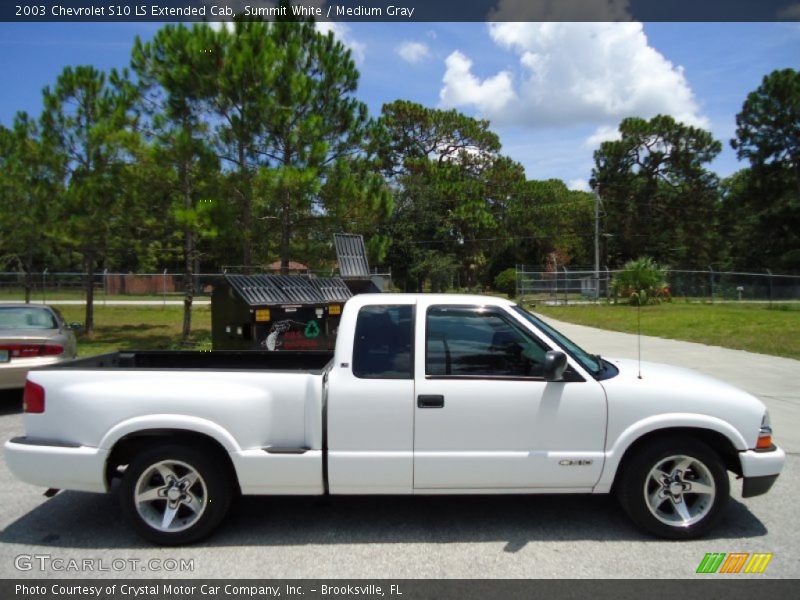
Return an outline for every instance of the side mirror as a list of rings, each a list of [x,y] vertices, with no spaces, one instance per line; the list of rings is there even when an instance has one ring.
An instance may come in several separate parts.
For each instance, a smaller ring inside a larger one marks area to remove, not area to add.
[[[75,331],[80,331],[84,328],[82,324],[77,322],[72,322],[74,323],[70,323],[67,327],[68,330]]]
[[[549,382],[554,382],[563,381],[563,374],[567,366],[567,357],[563,352],[550,350],[546,354],[544,364],[544,379]]]

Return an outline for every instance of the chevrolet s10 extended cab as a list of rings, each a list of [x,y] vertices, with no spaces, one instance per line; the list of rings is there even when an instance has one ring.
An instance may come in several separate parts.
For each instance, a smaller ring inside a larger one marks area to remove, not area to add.
[[[224,352],[118,352],[29,372],[24,398],[25,435],[5,443],[5,458],[12,471],[25,482],[55,488],[107,493],[116,477],[123,512],[138,533],[156,543],[177,544],[201,540],[221,522],[234,495],[604,493],[615,492],[628,515],[643,530],[662,537],[689,538],[707,533],[729,499],[729,470],[743,478],[743,497],[766,493],[781,471],[785,453],[774,445],[765,405],[748,393],[693,371],[656,364],[636,363],[593,356],[511,301],[480,296],[369,294],[353,297],[344,307],[334,353]]]

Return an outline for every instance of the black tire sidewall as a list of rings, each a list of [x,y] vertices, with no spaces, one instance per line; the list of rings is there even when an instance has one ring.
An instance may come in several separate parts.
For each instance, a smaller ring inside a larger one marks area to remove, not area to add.
[[[616,491],[621,505],[628,515],[640,529],[655,536],[672,539],[693,539],[705,535],[718,521],[728,501],[730,492],[727,471],[719,455],[706,444],[696,439],[684,437],[659,439],[638,451],[625,465]],[[646,479],[654,466],[664,459],[674,455],[684,455],[694,458],[706,466],[713,477],[716,491],[714,500],[711,508],[703,519],[687,527],[678,527],[667,525],[656,518],[648,508],[643,491]]]
[[[226,466],[215,455],[210,449],[202,446],[188,446],[173,444],[162,444],[142,452],[133,459],[126,470],[119,491],[120,505],[124,518],[141,537],[160,545],[180,545],[193,543],[202,540],[212,532],[222,520],[227,512],[232,496],[232,487]],[[156,530],[147,524],[139,514],[134,501],[136,484],[142,473],[153,465],[164,460],[173,460],[183,462],[191,466],[199,473],[205,482],[208,495],[205,510],[197,522],[188,529],[173,533]]]

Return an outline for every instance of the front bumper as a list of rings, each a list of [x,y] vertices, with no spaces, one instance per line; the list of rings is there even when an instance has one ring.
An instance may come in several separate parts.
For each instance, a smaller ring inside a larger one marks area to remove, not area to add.
[[[54,440],[44,440],[36,438],[18,437],[7,442],[4,446],[4,455],[6,463],[13,474],[24,482],[42,487],[92,492],[107,492],[105,479],[105,466],[107,451],[96,448],[62,443]]]
[[[743,480],[742,497],[745,498],[761,495],[769,491],[772,486],[777,479],[778,474],[765,476],[744,478]]]
[[[746,498],[764,494],[771,488],[781,471],[785,460],[785,452],[777,447],[768,451],[762,451],[748,450],[739,454],[742,468],[743,483],[742,496]]]

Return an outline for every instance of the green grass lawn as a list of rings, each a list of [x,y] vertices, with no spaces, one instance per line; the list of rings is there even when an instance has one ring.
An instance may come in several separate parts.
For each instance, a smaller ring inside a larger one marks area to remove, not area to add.
[[[688,304],[673,302],[641,308],[641,333],[645,335],[696,342],[736,349],[800,359],[800,304],[775,305],[771,308],[766,304]],[[627,305],[587,305],[551,306],[537,303],[535,311],[558,320],[616,331],[635,333],[637,329],[637,308]]]
[[[210,305],[194,306],[192,313],[192,345],[185,347],[180,344],[183,313],[183,306],[106,306],[96,303],[94,308],[95,314],[95,335],[91,341],[79,334],[78,339],[78,352],[81,357],[110,352],[122,349],[128,350],[143,349],[211,349],[211,320]],[[85,322],[85,307],[67,305],[58,307],[68,322]]]

